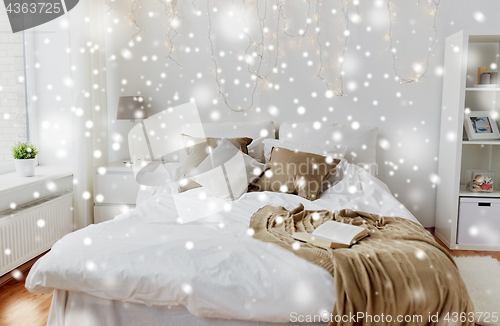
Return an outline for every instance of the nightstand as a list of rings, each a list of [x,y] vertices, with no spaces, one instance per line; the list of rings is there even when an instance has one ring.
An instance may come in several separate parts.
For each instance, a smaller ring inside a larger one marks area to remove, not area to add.
[[[132,165],[125,164],[120,160],[95,168],[94,173],[94,223],[100,223],[112,219],[123,212],[135,208],[136,199],[140,186],[135,180]]]

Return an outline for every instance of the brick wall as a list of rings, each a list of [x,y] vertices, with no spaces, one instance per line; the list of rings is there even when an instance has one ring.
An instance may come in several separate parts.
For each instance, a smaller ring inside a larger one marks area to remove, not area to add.
[[[0,163],[12,159],[10,152],[11,146],[19,140],[22,141],[27,141],[26,124],[26,114],[25,99],[22,33],[13,34],[11,29],[3,1],[0,5]]]

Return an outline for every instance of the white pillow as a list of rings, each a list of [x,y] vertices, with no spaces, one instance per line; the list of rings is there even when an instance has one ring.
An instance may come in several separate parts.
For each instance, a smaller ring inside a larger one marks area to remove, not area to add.
[[[169,182],[176,181],[183,177],[185,164],[184,162],[171,162],[167,163],[161,164],[169,178],[168,180]]]
[[[227,200],[237,200],[242,194],[246,192],[249,184],[259,177],[262,172],[265,168],[265,164],[260,163],[248,155],[244,154],[231,143],[227,139],[223,138],[219,144],[207,158],[194,170],[186,177],[198,183],[218,197]]]
[[[246,175],[245,166],[242,154],[236,154],[234,157],[222,165],[201,174],[189,178],[201,185],[212,193],[217,197],[226,200],[237,200],[241,195],[247,191],[248,185]]]
[[[268,163],[271,157],[271,152],[273,147],[277,147],[284,148],[290,150],[297,151],[325,156],[342,159],[346,153],[347,147],[343,145],[338,145],[307,144],[296,142],[292,142],[284,140],[268,139],[263,140],[264,146],[264,152],[265,162]]]
[[[204,137],[227,138],[249,137],[253,139],[252,143],[247,146],[248,151],[250,156],[262,163],[264,163],[262,139],[269,138],[275,139],[275,127],[273,121],[259,121],[257,122],[229,122],[209,123],[195,124],[185,124],[181,126],[181,132],[189,135],[193,137]]]
[[[248,155],[258,161],[262,163],[265,163],[264,154],[264,145],[263,140],[266,139],[270,139],[272,138],[260,137],[256,139],[253,139],[251,143],[247,145]],[[274,139],[274,135],[273,138],[271,139]]]
[[[329,145],[339,144],[347,146],[347,150],[345,157],[350,163],[371,165],[376,162],[376,150],[378,127],[362,126],[354,130],[351,125],[342,125],[329,123],[311,122],[306,123],[282,123],[279,132],[279,139],[288,141],[312,144],[331,144]]]
[[[210,170],[218,167],[222,165],[232,159],[240,150],[226,138],[222,138],[218,145],[199,165],[186,176],[187,179],[191,179],[191,177],[200,174],[204,173]],[[248,177],[252,182],[255,178],[260,176],[261,173],[264,169],[265,164],[260,163],[248,155],[243,153],[242,152],[245,166],[247,166],[249,174]]]

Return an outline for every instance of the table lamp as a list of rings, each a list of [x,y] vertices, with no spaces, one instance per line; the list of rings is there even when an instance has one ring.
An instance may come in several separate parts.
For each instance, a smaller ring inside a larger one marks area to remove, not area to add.
[[[134,124],[136,119],[146,119],[148,116],[143,96],[124,96],[119,98],[118,108],[117,113],[117,120],[129,120]],[[132,162],[128,161],[124,161],[125,164],[132,164]]]

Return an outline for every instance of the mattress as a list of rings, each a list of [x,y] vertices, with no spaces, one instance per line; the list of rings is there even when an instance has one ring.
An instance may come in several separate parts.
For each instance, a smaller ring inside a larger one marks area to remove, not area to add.
[[[170,307],[184,307],[192,316],[270,323],[289,323],[291,315],[316,315],[331,312],[335,303],[335,290],[332,276],[323,269],[273,245],[253,239],[248,229],[250,219],[254,212],[266,205],[282,206],[290,210],[301,203],[309,210],[349,208],[382,215],[397,216],[418,222],[405,207],[394,198],[385,184],[359,167],[343,161],[339,178],[335,186],[329,189],[317,200],[312,202],[295,195],[266,192],[245,194],[239,200],[227,204],[224,210],[187,224],[178,224],[177,209],[180,205],[194,215],[215,199],[207,194],[202,187],[184,193],[181,202],[172,200],[170,192],[160,187],[140,196],[141,200],[134,211],[122,214],[114,220],[88,227],[65,236],[53,246],[52,250],[33,266],[26,281],[26,287],[33,292],[48,293],[55,289],[57,294],[80,292],[95,298],[147,307],[156,307],[159,312]]]
[[[85,293],[71,291],[55,290],[47,323],[48,326],[114,326],[118,325],[123,326],[151,325],[174,326],[182,325],[197,326],[274,326],[278,324],[275,323],[261,322],[197,317],[192,314],[183,306],[148,306],[141,304],[137,304],[99,298]],[[317,322],[304,323],[309,326],[324,326],[329,323],[319,321],[321,316],[317,316]],[[300,316],[296,315],[297,320],[305,320],[306,316]],[[284,323],[278,325],[297,325],[296,322]]]

